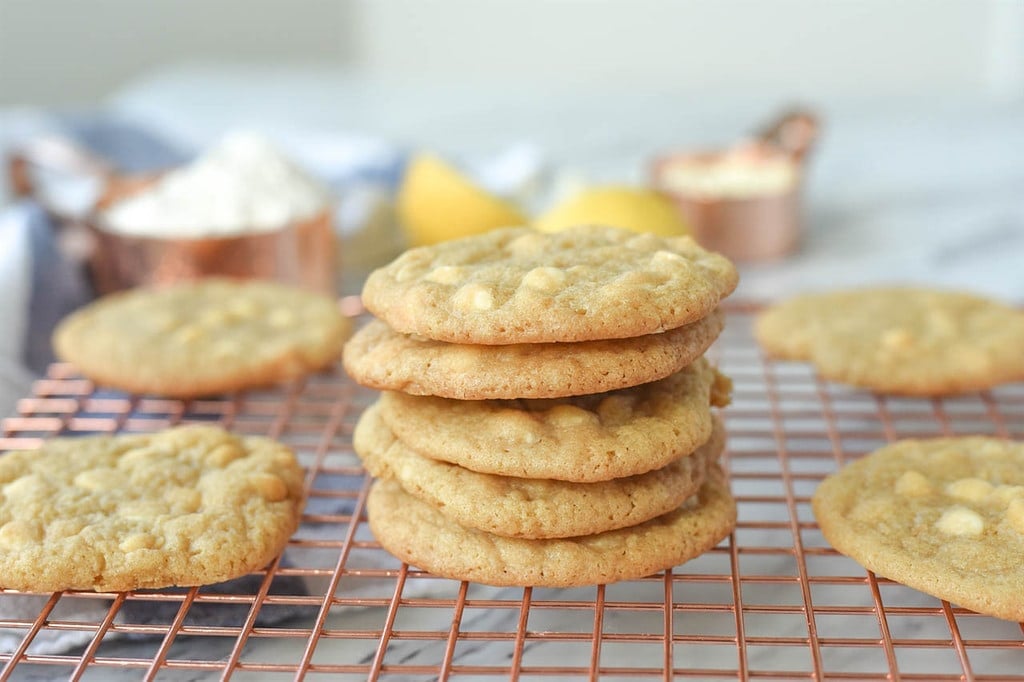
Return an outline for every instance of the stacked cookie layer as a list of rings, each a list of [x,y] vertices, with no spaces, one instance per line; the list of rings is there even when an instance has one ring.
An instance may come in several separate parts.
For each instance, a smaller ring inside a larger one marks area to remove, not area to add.
[[[723,328],[715,307],[736,285],[736,270],[725,258],[702,250],[689,238],[663,238],[601,227],[583,227],[549,236],[519,227],[409,251],[369,277],[363,292],[364,305],[379,318],[360,330],[345,347],[345,368],[357,382],[386,391],[363,415],[355,431],[355,448],[376,480],[368,501],[370,524],[381,545],[406,562],[443,576],[499,585],[563,586],[606,583],[646,575],[684,561],[716,545],[735,525],[735,507],[717,462],[725,436],[711,409],[728,401],[728,382],[701,357]]]

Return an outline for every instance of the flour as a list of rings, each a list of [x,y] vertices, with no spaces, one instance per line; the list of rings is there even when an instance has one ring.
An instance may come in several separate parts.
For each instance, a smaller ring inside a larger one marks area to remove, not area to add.
[[[331,206],[328,190],[296,166],[262,137],[247,133],[235,133],[228,136],[192,163],[168,173],[150,188],[113,205],[100,215],[100,225],[113,232],[150,237],[213,237],[276,230],[294,221],[309,218]]]

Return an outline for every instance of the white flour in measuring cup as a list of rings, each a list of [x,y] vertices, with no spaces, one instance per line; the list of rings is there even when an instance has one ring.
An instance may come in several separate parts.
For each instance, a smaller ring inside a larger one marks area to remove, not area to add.
[[[234,133],[227,136],[193,162],[165,174],[150,187],[112,205],[101,213],[99,223],[105,230],[128,235],[165,238],[215,237],[273,231],[293,222],[308,219],[329,208],[331,204],[328,190],[287,158],[263,137],[250,133]]]

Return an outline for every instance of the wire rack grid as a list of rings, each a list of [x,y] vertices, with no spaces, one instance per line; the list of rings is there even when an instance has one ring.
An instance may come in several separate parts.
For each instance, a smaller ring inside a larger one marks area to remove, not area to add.
[[[280,560],[243,582],[218,587],[108,594],[70,592],[31,596],[0,589],[0,679],[388,679],[392,680],[558,678],[617,680],[658,679],[1024,680],[1024,640],[1020,626],[970,612],[874,575],[831,549],[820,535],[809,506],[810,496],[820,480],[846,462],[897,438],[977,433],[1024,437],[1024,385],[942,400],[888,398],[821,381],[804,364],[769,361],[759,352],[749,332],[756,306],[730,307],[727,329],[710,353],[734,380],[734,402],[724,413],[730,440],[725,460],[740,509],[737,529],[715,549],[674,569],[644,579],[581,589],[495,588],[437,578],[394,560],[375,542],[365,520],[364,505],[369,482],[351,448],[351,433],[360,412],[375,396],[336,373],[321,374],[276,390],[185,402],[101,391],[64,364],[54,365],[3,426],[0,449],[29,448],[54,435],[149,431],[184,422],[218,422],[239,433],[271,435],[294,447],[306,469],[307,502],[302,525]]]

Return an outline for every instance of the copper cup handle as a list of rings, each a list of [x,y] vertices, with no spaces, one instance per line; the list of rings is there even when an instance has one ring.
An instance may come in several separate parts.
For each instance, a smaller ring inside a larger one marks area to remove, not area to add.
[[[63,215],[48,202],[44,193],[37,187],[31,171],[33,167],[53,170],[66,175],[89,176],[95,177],[104,183],[116,172],[111,164],[70,139],[59,135],[46,135],[34,139],[9,153],[7,161],[7,170],[11,188],[15,196],[31,198],[40,204],[46,211],[63,220],[69,217]]]
[[[810,111],[799,109],[795,109],[785,113],[758,132],[756,136],[758,140],[779,149],[788,154],[798,163],[802,162],[804,158],[811,150],[819,134],[819,124],[817,116]]]

